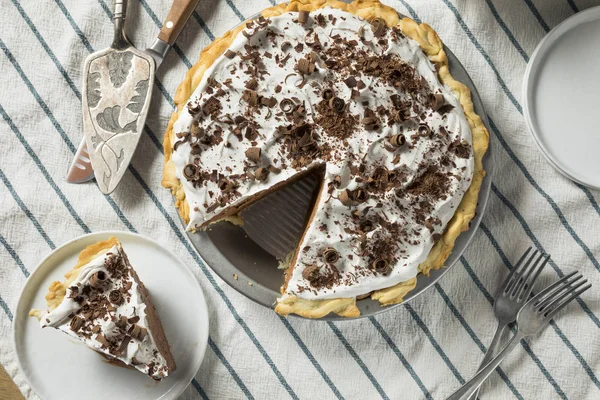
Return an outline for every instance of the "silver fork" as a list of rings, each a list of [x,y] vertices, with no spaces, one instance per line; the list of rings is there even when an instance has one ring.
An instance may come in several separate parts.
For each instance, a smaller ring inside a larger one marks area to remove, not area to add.
[[[591,284],[586,285],[587,279],[581,280],[582,274],[574,271],[548,287],[528,301],[518,313],[517,318],[518,331],[498,355],[494,358],[470,380],[450,396],[446,400],[464,400],[469,398],[481,385],[485,380],[499,365],[523,338],[539,333],[562,308],[591,287]]]
[[[505,280],[497,294],[494,303],[494,313],[498,321],[497,329],[484,357],[480,364],[478,371],[488,364],[495,354],[503,334],[508,325],[516,320],[519,311],[530,297],[534,284],[550,257],[536,250],[526,259],[532,249],[531,247],[526,250]],[[479,392],[479,388],[470,399],[472,400],[476,399]]]

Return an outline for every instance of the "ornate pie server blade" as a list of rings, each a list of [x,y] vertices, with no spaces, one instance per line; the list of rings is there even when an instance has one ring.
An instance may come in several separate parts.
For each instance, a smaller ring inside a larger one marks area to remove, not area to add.
[[[179,35],[198,4],[199,0],[174,0],[166,20],[155,41],[144,51],[154,59],[155,70],[159,67],[167,53]],[[67,182],[72,183],[81,183],[86,182],[94,178],[94,170],[88,155],[86,140],[87,135],[83,137],[67,173]],[[84,122],[85,118],[86,108],[94,103],[99,93],[94,91],[99,89],[97,84],[92,82],[92,87],[88,90],[92,92],[91,97],[87,97],[88,89],[88,75],[87,60],[84,70],[84,83],[83,87],[84,97]],[[121,13],[124,24],[125,12],[125,3],[121,2],[115,2],[115,9],[118,3],[123,4]],[[140,116],[141,125],[136,125],[142,127],[147,111],[147,107],[142,119]],[[147,99],[143,103],[150,105],[150,92]],[[148,88],[152,85],[154,78],[152,77],[148,83]],[[117,28],[115,19],[115,36],[120,35],[116,30],[121,28]],[[87,59],[94,57],[101,53],[95,53]],[[128,41],[128,46],[135,50],[132,46]]]
[[[90,55],[86,60],[84,66],[83,99],[82,104],[84,133],[88,151],[100,191],[109,195],[115,188],[124,174],[138,144],[149,108],[151,96],[151,89],[155,75],[155,62],[152,56],[136,49],[126,38],[124,31],[126,0],[115,0],[114,26],[115,34],[113,42],[110,48]]]

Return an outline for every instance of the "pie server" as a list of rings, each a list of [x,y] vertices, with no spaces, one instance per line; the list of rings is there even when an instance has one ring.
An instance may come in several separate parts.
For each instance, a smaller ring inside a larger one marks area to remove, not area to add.
[[[166,54],[173,44],[200,0],[174,0],[166,20],[157,38],[151,46],[144,51],[137,50],[126,37],[125,26],[127,0],[115,0],[114,20],[114,39],[110,48],[94,53],[87,57],[84,65],[82,97],[83,124],[84,136],[69,168],[66,180],[71,183],[81,183],[89,180],[96,176],[99,189],[106,194],[110,194],[118,184],[125,172],[135,151],[144,126],[150,103],[156,68],[160,65]]]

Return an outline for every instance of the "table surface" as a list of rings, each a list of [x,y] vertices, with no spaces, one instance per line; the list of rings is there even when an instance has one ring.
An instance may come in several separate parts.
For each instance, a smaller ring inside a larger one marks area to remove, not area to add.
[[[21,393],[17,387],[10,378],[3,367],[0,364],[0,399],[13,400],[20,400],[24,398]]]

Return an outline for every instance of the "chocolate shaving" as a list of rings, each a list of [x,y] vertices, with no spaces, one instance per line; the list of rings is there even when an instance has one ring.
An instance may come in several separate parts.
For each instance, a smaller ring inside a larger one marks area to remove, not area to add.
[[[127,317],[123,316],[120,316],[119,320],[116,322],[115,323],[116,326],[124,330],[127,328],[128,321]]]
[[[252,90],[244,90],[243,94],[242,95],[242,99],[250,105],[248,106],[254,107],[258,105],[258,95],[256,91]]]
[[[369,198],[367,191],[360,188],[352,191],[346,189],[340,193],[338,198],[344,205],[349,206],[357,205],[357,204],[365,202]]]
[[[245,83],[245,87],[248,89],[254,90],[258,87],[258,83],[256,79],[255,78],[251,78]]]
[[[114,355],[116,355],[118,357],[122,355],[126,350],[130,341],[131,341],[131,337],[126,335],[121,342],[118,348],[116,350],[115,348]]]
[[[98,333],[95,338],[96,342],[97,341],[103,346],[107,348],[110,346],[110,343],[102,333]]]
[[[305,267],[305,268],[302,273],[302,277],[312,283],[312,282],[317,280],[319,278],[319,274],[320,272],[318,267],[313,265],[312,265]]]
[[[350,76],[344,80],[344,82],[348,88],[353,88],[357,86],[357,81],[355,77],[354,76]]]
[[[92,318],[93,316],[94,311],[89,304],[85,304],[81,309],[81,314],[84,319],[88,320]]]
[[[302,58],[297,61],[296,68],[299,73],[305,75],[313,73],[315,70],[315,63],[310,61],[306,58]]]
[[[128,332],[132,337],[138,340],[142,341],[145,337],[147,333],[147,329],[136,324],[134,324],[129,328]]]
[[[190,129],[191,133],[194,137],[199,139],[203,137],[205,133],[205,132],[204,128],[201,127],[196,124],[192,124],[191,128]]]
[[[269,165],[267,168],[270,173],[272,173],[277,174],[281,172],[281,169],[276,167],[272,165]]]
[[[230,49],[228,49],[224,54],[226,58],[233,59],[238,54]]]

